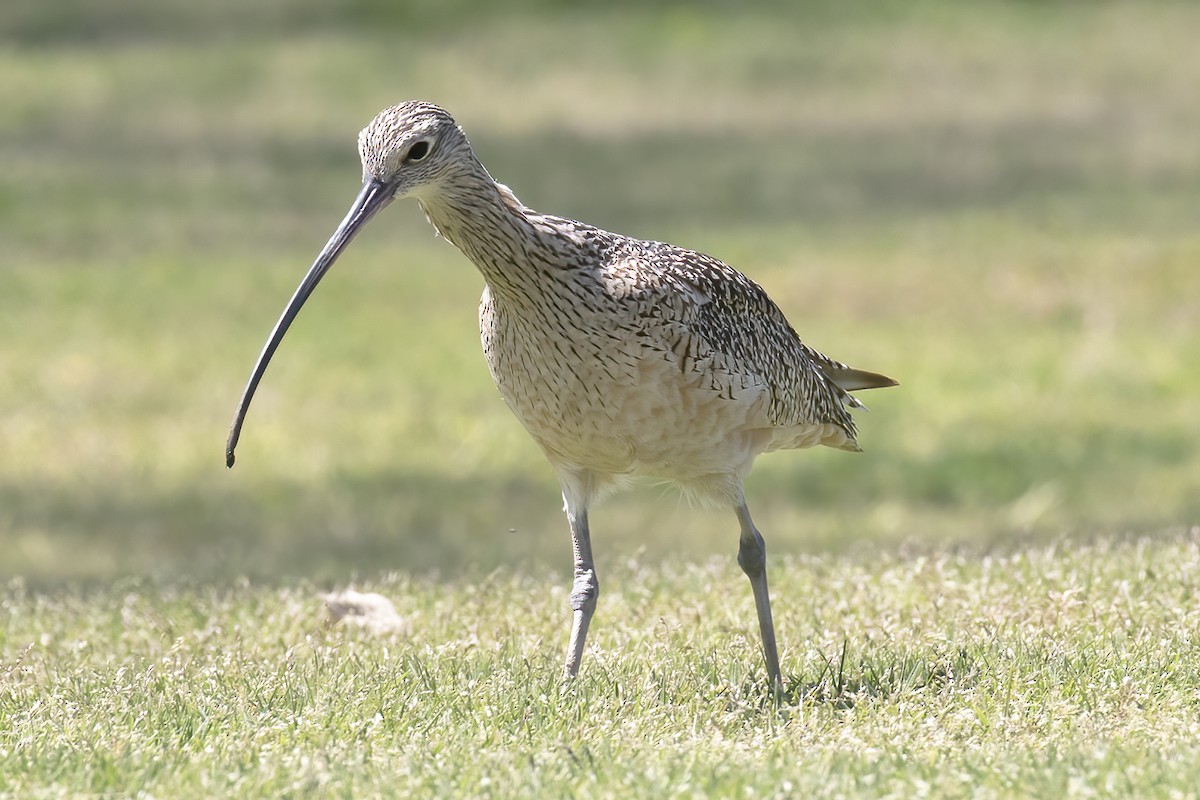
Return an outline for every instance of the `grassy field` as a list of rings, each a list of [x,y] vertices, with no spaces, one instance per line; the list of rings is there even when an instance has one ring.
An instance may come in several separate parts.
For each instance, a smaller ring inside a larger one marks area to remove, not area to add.
[[[1200,536],[1040,548],[984,558],[784,558],[774,565],[780,604],[789,695],[779,708],[767,696],[746,605],[726,600],[744,593],[744,577],[725,560],[649,567],[632,563],[610,570],[590,652],[577,683],[559,679],[562,611],[568,592],[545,575],[525,576],[512,570],[470,581],[387,576],[366,586],[396,598],[403,630],[381,638],[321,624],[310,583],[270,589],[248,583],[224,588],[127,582],[92,592],[44,594],[8,587],[6,638],[16,643],[4,676],[0,788],[20,797],[60,794],[253,797],[319,796],[844,797],[1191,797],[1200,783],[1200,726],[1197,696]]]
[[[1199,8],[1183,3],[775,3],[584,7],[528,0],[501,11],[468,3],[181,3],[11,1],[0,12],[0,526],[0,791],[20,796],[402,794],[654,796],[1191,795],[1199,781],[1200,654],[1195,643],[1200,526],[1200,269]],[[767,541],[789,692],[777,708],[763,694],[749,589],[734,563],[734,517],[689,509],[653,486],[608,501],[591,518],[604,593],[580,682],[559,684],[570,551],[552,474],[491,387],[478,350],[478,274],[406,203],[372,224],[325,281],[275,359],[248,420],[235,471],[223,469],[224,434],[244,379],[277,313],[358,189],[355,133],[381,107],[418,96],[454,112],[492,172],[531,206],[714,253],[762,282],[808,342],[842,360],[899,377],[901,388],[865,396],[860,455],[816,451],[763,457],[747,489]],[[352,584],[389,596],[406,629],[381,638],[324,622],[320,592]]]

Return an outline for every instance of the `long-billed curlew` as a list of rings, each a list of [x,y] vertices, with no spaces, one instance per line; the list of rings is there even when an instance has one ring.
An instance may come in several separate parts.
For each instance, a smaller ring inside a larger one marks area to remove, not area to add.
[[[230,468],[248,405],[274,351],[308,296],[362,226],[395,198],[414,196],[437,231],[471,260],[486,280],[479,311],[482,344],[488,367],[503,399],[545,453],[561,484],[574,553],[573,620],[565,663],[568,676],[577,672],[599,592],[589,535],[588,510],[593,502],[634,475],[672,481],[693,497],[734,508],[740,525],[738,562],[752,586],[769,680],[778,687],[780,672],[765,569],[765,546],[746,505],[742,484],[756,457],[766,451],[822,445],[859,451],[849,408],[862,406],[848,391],[897,385],[891,378],[847,367],[806,346],[760,286],[714,257],[659,242],[638,240],[528,208],[486,171],[451,115],[426,102],[407,102],[379,113],[358,136],[364,183],[351,208],[313,264],[271,332],[247,384],[228,439],[226,455]]]

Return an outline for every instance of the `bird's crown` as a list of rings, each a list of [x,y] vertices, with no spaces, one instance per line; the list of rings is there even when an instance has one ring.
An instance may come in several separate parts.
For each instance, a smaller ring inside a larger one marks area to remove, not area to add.
[[[358,142],[365,176],[389,181],[406,162],[419,162],[437,150],[441,150],[458,139],[465,141],[454,119],[445,110],[434,104],[422,101],[408,101],[381,111],[360,133]]]

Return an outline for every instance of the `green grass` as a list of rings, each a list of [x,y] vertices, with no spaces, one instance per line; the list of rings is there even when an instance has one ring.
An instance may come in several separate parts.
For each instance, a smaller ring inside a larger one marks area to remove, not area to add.
[[[4,589],[6,658],[0,704],[0,790],[16,795],[291,796],[871,796],[1190,796],[1200,780],[1200,647],[1196,642],[1200,538],[1192,533],[1083,546],[1068,544],[982,557],[783,558],[774,565],[779,595],[805,600],[781,604],[780,620],[789,694],[777,706],[764,690],[743,576],[724,559],[682,566],[626,566],[612,569],[584,673],[572,684],[558,677],[565,589],[544,575],[495,574],[445,582],[390,574],[365,585],[395,598],[405,631],[380,638],[324,624],[317,589],[309,584],[272,589],[247,583],[223,588],[123,582],[98,590],[44,595],[12,582]]]
[[[147,792],[156,796],[402,793],[402,787],[460,794],[731,795],[919,795],[1186,795],[1196,783],[1195,527],[1200,521],[1200,336],[1200,146],[1198,8],[1182,3],[780,3],[587,7],[530,0],[502,12],[469,4],[44,2],[12,0],[0,15],[0,578],[6,580],[0,630],[0,790],[23,796]],[[354,134],[379,108],[410,96],[437,100],[458,116],[490,170],[534,207],[715,253],[763,283],[808,342],[838,358],[899,377],[901,388],[864,396],[863,455],[813,451],[763,457],[747,487],[767,542],[790,691],[780,710],[763,698],[748,589],[733,563],[733,515],[694,511],[652,486],[612,499],[592,515],[604,594],[581,681],[565,688],[556,677],[565,632],[569,546],[550,469],[496,396],[477,350],[478,274],[428,228],[415,205],[394,207],[355,242],[296,323],[258,393],[233,472],[223,469],[224,436],[243,381],[278,311],[358,189]],[[383,641],[322,625],[318,592],[353,583],[388,594],[410,623],[407,635]]]

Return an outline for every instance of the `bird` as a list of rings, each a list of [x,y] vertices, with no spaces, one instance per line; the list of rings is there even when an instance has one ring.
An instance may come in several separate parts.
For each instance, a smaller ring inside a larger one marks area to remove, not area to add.
[[[899,385],[892,377],[847,366],[806,345],[762,287],[718,258],[662,242],[637,239],[529,208],[485,169],[456,120],[440,106],[424,101],[407,101],[379,112],[357,136],[363,183],[350,208],[302,280],[269,335],[242,394],[226,445],[226,465],[230,467],[249,405],[272,355],[308,297],[361,228],[394,200],[414,197],[438,235],[456,247],[482,274],[484,287],[479,307],[480,337],[488,369],[501,397],[544,454],[559,481],[572,545],[571,624],[563,672],[568,679],[577,676],[600,590],[590,538],[589,509],[604,496],[639,477],[676,485],[686,497],[734,511],[740,529],[737,562],[751,584],[768,681],[776,691],[783,685],[767,580],[765,541],[750,515],[743,486],[757,456],[768,451],[824,446],[859,452],[851,410],[863,407],[850,391]]]

